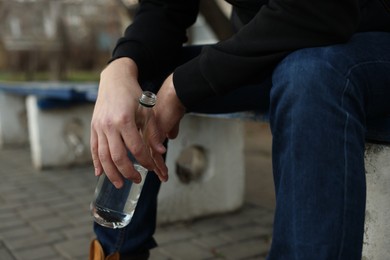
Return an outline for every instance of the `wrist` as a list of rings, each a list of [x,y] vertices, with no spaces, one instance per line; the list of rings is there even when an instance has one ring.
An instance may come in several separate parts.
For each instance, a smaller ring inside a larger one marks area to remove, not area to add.
[[[132,78],[137,79],[138,77],[138,67],[134,60],[130,58],[126,57],[121,57],[110,62],[106,68],[101,72],[101,76],[105,76],[103,75],[107,73],[112,73],[111,70],[114,70],[116,74],[121,74],[130,76]]]

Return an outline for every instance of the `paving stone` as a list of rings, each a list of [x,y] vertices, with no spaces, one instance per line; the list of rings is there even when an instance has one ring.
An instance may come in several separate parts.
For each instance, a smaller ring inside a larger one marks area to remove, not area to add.
[[[2,178],[2,185],[0,187],[0,196],[5,197],[10,194],[17,193],[15,194],[19,194],[20,192],[20,187],[16,187],[18,186],[12,184],[9,180],[4,180],[4,178]]]
[[[55,244],[55,247],[65,258],[70,259],[74,259],[80,257],[84,257],[84,259],[88,259],[90,239],[85,238],[81,238],[79,239],[73,239]]]
[[[15,260],[15,258],[8,248],[6,248],[6,247],[2,241],[0,241],[0,259],[3,260]]]
[[[0,221],[0,233],[4,231],[5,230],[16,228],[20,226],[23,226],[27,223],[22,219],[14,217],[9,217],[7,218],[1,218]]]
[[[9,217],[12,213],[12,216],[15,216],[16,213],[19,208],[19,206],[17,205],[11,205],[3,203],[0,203],[0,217]]]
[[[65,207],[62,209],[57,211],[60,216],[67,218],[72,218],[81,216],[85,215],[89,213],[89,205],[87,204],[83,205],[76,203],[74,203],[72,207]]]
[[[198,220],[191,223],[190,226],[191,230],[195,231],[195,232],[204,235],[202,234],[207,234],[214,233],[220,231],[225,230],[229,227],[223,222],[222,222],[220,217],[216,216],[215,217],[207,218]]]
[[[5,199],[4,199],[6,203],[11,204],[15,203],[28,201],[31,197],[31,194],[27,193],[20,189],[17,190],[19,191],[10,191],[8,192],[4,195]]]
[[[216,249],[216,252],[224,258],[227,259],[236,259],[234,260],[242,259],[246,259],[252,257],[257,259],[262,256],[263,258],[267,254],[269,246],[265,242],[264,240],[260,239],[251,239],[249,240],[243,241],[235,243],[222,247]]]
[[[150,251],[150,255],[149,260],[172,260],[172,258],[164,252],[164,250],[160,248],[155,248]]]
[[[89,183],[89,186],[79,185],[81,184],[69,186],[63,191],[68,195],[76,198],[81,196],[82,197],[87,196],[92,197],[95,183]]]
[[[265,214],[261,216],[257,219],[255,220],[256,222],[257,223],[264,226],[272,227],[273,225],[274,218],[274,214],[270,213],[271,214]]]
[[[44,216],[50,215],[54,213],[53,212],[50,208],[46,206],[42,206],[38,205],[39,206],[27,207],[18,209],[18,212],[22,218],[31,220],[32,219],[38,218]]]
[[[91,220],[89,224],[82,225],[75,227],[69,228],[65,230],[63,230],[63,232],[67,238],[71,239],[76,238],[83,236],[85,236],[92,237],[94,233],[93,232],[92,222]]]
[[[166,245],[161,247],[162,252],[163,252],[173,259],[193,260],[206,259],[213,257],[214,255],[212,251],[205,250],[205,248],[199,246],[193,243],[189,243],[185,241],[181,241],[183,242],[177,242]]]
[[[224,237],[230,240],[231,241],[238,241],[250,238],[254,238],[261,237],[265,238],[270,236],[270,234],[271,230],[259,225],[248,225],[246,226],[238,227],[224,231],[219,233],[219,235]]]
[[[23,238],[6,241],[5,242],[5,243],[9,249],[13,251],[17,251],[23,249],[37,247],[37,246],[50,245],[64,240],[64,238],[61,234],[57,233],[42,233],[36,232],[33,236],[23,237]]]
[[[274,210],[266,209],[265,208],[254,205],[246,205],[245,208],[246,209],[242,211],[242,215],[254,221],[265,216],[273,218],[273,214]]]
[[[197,234],[190,230],[185,226],[181,225],[171,225],[173,226],[163,227],[165,228],[160,228],[158,233],[154,236],[156,240],[159,245],[162,245],[182,240],[187,240],[193,238],[197,236]]]
[[[17,226],[17,227],[6,230],[1,231],[0,236],[2,238],[5,240],[10,241],[8,240],[18,239],[26,236],[30,236],[34,235],[37,231],[37,230],[28,225],[24,225],[26,226]]]
[[[241,213],[244,211],[240,211],[233,214],[230,214],[224,217],[221,221],[224,224],[230,227],[232,227],[241,226],[252,222],[252,219]]]
[[[28,248],[30,249],[20,250],[16,251],[15,255],[18,260],[40,260],[44,258],[58,259],[58,255],[60,255],[50,246],[38,246],[40,247]]]
[[[74,226],[84,226],[86,225],[92,227],[93,221],[93,219],[90,212],[86,212],[85,214],[81,215],[76,218],[68,219],[69,222]]]
[[[203,247],[213,248],[225,245],[231,243],[231,240],[219,235],[220,234],[214,234],[210,235],[204,235],[193,239],[192,242],[197,244]]]
[[[56,192],[52,195],[40,196],[39,198],[35,198],[35,203],[43,205],[51,205],[55,204],[59,201],[67,201],[65,200],[71,201],[69,198],[64,196],[65,195],[59,194]]]
[[[0,222],[6,220],[6,219],[15,218],[17,217],[17,208],[11,208],[9,209],[0,211]],[[1,207],[3,205],[1,204],[0,204]]]
[[[49,205],[48,206],[53,210],[57,212],[60,211],[64,210],[68,210],[74,207],[75,207],[75,202],[68,198],[61,198],[54,201]]]
[[[31,225],[38,229],[39,230],[43,231],[47,231],[54,230],[62,228],[66,228],[70,226],[69,222],[63,218],[56,216],[50,215],[52,216],[47,216],[37,219],[30,221]]]
[[[0,249],[0,259],[3,260],[15,260],[15,259],[8,250],[1,248]]]
[[[37,189],[34,195],[34,200],[39,201],[44,200],[50,198],[50,199],[61,198],[67,198],[66,194],[62,193],[61,190],[54,188],[56,187],[51,187],[51,188],[44,191],[42,191],[36,192],[39,190]]]

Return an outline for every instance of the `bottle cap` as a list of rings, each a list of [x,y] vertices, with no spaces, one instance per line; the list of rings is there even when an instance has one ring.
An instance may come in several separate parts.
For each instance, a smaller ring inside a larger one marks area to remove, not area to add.
[[[139,99],[139,103],[142,105],[146,107],[153,107],[155,105],[157,96],[153,93],[149,91],[144,91]]]

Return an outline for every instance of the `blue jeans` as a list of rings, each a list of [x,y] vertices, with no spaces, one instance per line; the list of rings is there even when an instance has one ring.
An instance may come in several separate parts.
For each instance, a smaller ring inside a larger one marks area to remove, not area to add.
[[[364,160],[365,138],[367,134],[367,122],[384,118],[390,115],[390,33],[357,33],[348,43],[323,47],[303,49],[292,53],[279,63],[268,80],[262,84],[243,87],[226,96],[211,99],[200,104],[196,111],[213,113],[246,110],[265,110],[269,112],[271,128],[273,136],[273,167],[276,198],[276,205],[273,238],[268,259],[361,259],[365,206],[365,179]],[[95,230],[98,238],[107,252],[119,251],[124,254],[151,248],[156,245],[152,237],[155,230],[156,199],[160,183],[154,174],[149,174],[133,220],[129,226],[121,230],[112,230],[95,225]]]
[[[326,47],[301,50],[291,54],[278,65],[273,74],[273,86],[271,90],[270,119],[273,136],[273,168],[276,194],[277,200],[273,241],[268,259],[361,259],[365,208],[365,179],[364,156],[367,119],[390,116],[390,33],[361,33],[354,36],[349,43]]]

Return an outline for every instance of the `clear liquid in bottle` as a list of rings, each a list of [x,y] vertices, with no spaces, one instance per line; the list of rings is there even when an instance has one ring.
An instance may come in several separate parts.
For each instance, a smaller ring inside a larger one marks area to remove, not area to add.
[[[134,164],[135,169],[140,172],[142,178],[141,182],[137,184],[127,179],[123,179],[124,185],[119,189],[116,188],[105,175],[101,175],[98,180],[98,183],[95,190],[95,197],[91,204],[91,211],[95,221],[102,226],[113,228],[122,228],[129,224],[134,214],[147,173],[148,170],[138,164]]]

